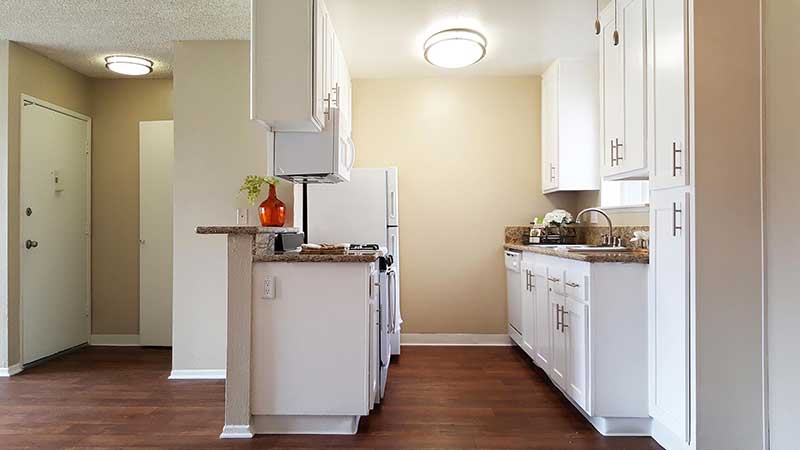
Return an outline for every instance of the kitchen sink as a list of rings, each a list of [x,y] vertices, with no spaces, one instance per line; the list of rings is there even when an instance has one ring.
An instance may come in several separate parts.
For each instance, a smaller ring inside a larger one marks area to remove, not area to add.
[[[536,247],[566,252],[630,252],[634,250],[628,247],[606,246],[595,246],[584,244],[555,244],[551,245],[536,245]]]

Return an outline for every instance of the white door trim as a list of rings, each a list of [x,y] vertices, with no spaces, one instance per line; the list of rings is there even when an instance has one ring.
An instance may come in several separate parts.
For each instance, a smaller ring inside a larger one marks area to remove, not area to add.
[[[91,309],[91,269],[92,265],[91,258],[91,246],[92,188],[92,118],[82,114],[26,94],[20,94],[20,131],[22,126],[23,108],[31,104],[63,114],[85,122],[86,126],[87,147],[86,151],[87,181],[87,206],[86,229],[87,242],[86,246],[87,266],[86,276],[87,288],[86,308],[87,314],[87,338],[91,336],[91,326],[92,322]],[[24,299],[22,281],[22,274],[20,269],[18,282],[20,287],[19,310],[19,349],[20,365],[24,358],[24,309],[23,305]],[[17,262],[21,268],[23,255],[21,251]],[[20,233],[18,241],[19,246],[23,241],[23,235],[20,227]],[[21,196],[21,179],[20,181],[20,198]],[[20,153],[20,162],[22,155]]]

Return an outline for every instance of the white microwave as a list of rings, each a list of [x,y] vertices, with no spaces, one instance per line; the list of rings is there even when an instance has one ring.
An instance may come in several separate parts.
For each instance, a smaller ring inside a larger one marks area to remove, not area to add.
[[[340,125],[340,112],[338,108],[331,108],[330,117],[324,129],[320,132],[274,132],[273,162],[274,176],[295,183],[307,184],[314,183],[333,183],[346,182],[350,180],[350,173],[355,160],[355,147],[351,137],[342,135]]]

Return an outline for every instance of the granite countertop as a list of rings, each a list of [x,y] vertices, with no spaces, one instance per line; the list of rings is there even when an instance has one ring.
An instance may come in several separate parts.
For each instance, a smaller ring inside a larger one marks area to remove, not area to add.
[[[573,252],[561,251],[550,248],[543,248],[536,245],[529,245],[506,243],[503,248],[510,250],[524,251],[562,258],[593,263],[630,263],[649,264],[649,252],[645,251],[619,252]]]
[[[280,227],[265,227],[253,225],[227,225],[223,226],[200,226],[196,227],[196,234],[253,234],[280,233],[299,232],[300,228]]]
[[[297,263],[370,263],[376,261],[382,254],[378,253],[369,255],[359,254],[329,255],[319,254],[305,254],[292,252],[290,253],[267,255],[262,256],[258,255],[253,258],[254,262],[274,262]]]

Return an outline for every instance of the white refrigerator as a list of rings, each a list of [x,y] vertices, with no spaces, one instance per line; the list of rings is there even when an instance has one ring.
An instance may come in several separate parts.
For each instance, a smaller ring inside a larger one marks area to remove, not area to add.
[[[393,355],[400,353],[400,282],[400,265],[398,195],[397,168],[354,168],[351,172],[349,182],[334,184],[308,184],[306,209],[297,199],[302,199],[302,185],[295,185],[295,224],[303,223],[303,208],[307,211],[306,228],[308,243],[343,243],[378,244],[388,249],[388,253],[393,256],[396,281],[393,285],[396,302],[397,332],[390,336]]]

